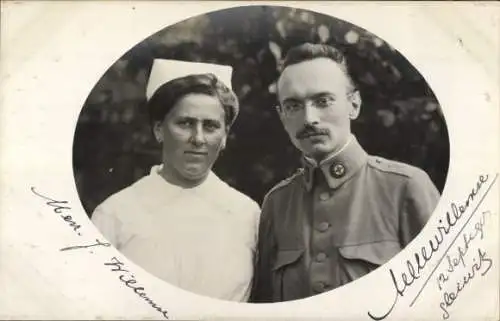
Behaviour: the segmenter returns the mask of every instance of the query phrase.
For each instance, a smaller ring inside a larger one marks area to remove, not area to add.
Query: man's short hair
[[[230,89],[213,74],[200,74],[196,75],[191,75],[175,79],[164,84],[157,89],[147,104],[147,108],[149,113],[151,123],[162,122],[178,101],[185,96],[193,93],[200,94],[204,94],[218,98],[224,108],[225,116],[225,126],[231,126],[235,119],[236,114],[235,109],[237,111],[239,102],[234,92]]]
[[[354,90],[356,87],[348,71],[348,68],[345,56],[340,50],[330,45],[320,44],[305,43],[300,45],[299,45],[292,48],[288,51],[284,60],[281,72],[282,73],[286,67],[306,61],[312,60],[318,58],[326,58],[330,59],[338,64],[342,71],[345,73],[352,88]]]

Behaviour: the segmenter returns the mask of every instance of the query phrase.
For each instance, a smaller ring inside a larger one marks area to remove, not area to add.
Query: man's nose
[[[319,117],[317,108],[316,108],[309,103],[306,103],[304,107],[304,123],[307,124],[317,124],[319,121]]]

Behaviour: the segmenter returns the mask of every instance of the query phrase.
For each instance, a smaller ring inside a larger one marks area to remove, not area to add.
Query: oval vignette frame
[[[325,43],[334,45],[346,53],[351,74],[359,88],[363,99],[361,115],[353,124],[353,131],[361,144],[369,153],[408,163],[425,170],[442,193],[445,184],[449,161],[449,144],[448,131],[438,100],[425,80],[406,58],[382,39],[359,27],[335,17],[293,7],[256,5],[223,9],[192,17],[164,28],[143,40],[128,51],[107,70],[90,93],[81,111],[75,133],[73,162],[77,188],[84,207],[89,215],[95,206],[148,173],[152,165],[159,163],[160,150],[153,138],[145,109],[145,87],[153,59],[157,58],[225,64],[234,66],[233,88],[240,99],[240,114],[228,140],[228,148],[216,163],[214,170],[218,176],[239,190],[245,192],[261,205],[263,197],[271,187],[291,174],[299,164],[297,151],[293,149],[276,115],[270,115],[276,102],[273,93],[279,60],[283,58],[285,49],[303,42]],[[261,30],[265,24],[272,29],[266,34]],[[263,159],[269,160],[261,163],[259,168],[253,165]],[[249,173],[240,171],[244,168],[256,171]],[[247,25],[240,23],[246,17]],[[248,37],[242,37],[246,29]],[[255,152],[249,156],[248,150]],[[437,154],[437,158],[428,157]]]
[[[26,169],[20,165],[9,168],[9,199],[4,196],[4,206],[38,214],[31,217],[34,228],[27,233],[18,233],[26,228],[26,216],[7,215],[5,234],[7,247],[2,247],[9,274],[7,280],[24,280],[9,290],[14,291],[10,299],[19,298],[29,283],[31,304],[24,306],[21,314],[50,319],[54,317],[111,319],[126,316],[132,318],[159,318],[160,314],[122,285],[117,275],[102,264],[114,256],[123,261],[158,304],[167,309],[172,318],[228,318],[265,316],[306,318],[321,317],[354,319],[367,318],[366,312],[381,312],[391,305],[393,290],[388,269],[403,270],[405,261],[432,235],[431,230],[448,210],[450,203],[462,199],[479,173],[498,171],[495,139],[484,140],[499,131],[496,119],[497,88],[491,85],[491,66],[470,55],[477,45],[485,50],[490,49],[481,39],[474,39],[469,29],[445,12],[457,12],[443,3],[435,13],[422,7],[386,6],[380,4],[310,3],[306,4],[292,3],[296,6],[325,13],[356,24],[373,32],[401,51],[424,76],[439,99],[445,115],[452,145],[449,173],[440,203],[425,228],[408,247],[382,267],[357,281],[325,294],[294,302],[256,305],[231,303],[194,295],[165,284],[125,258],[116,249],[100,249],[91,254],[85,251],[58,252],[60,247],[86,243],[102,236],[86,218],[85,212],[75,205],[71,213],[81,226],[85,238],[78,238],[48,209],[26,189]],[[44,13],[52,14],[52,24],[44,22],[37,25],[48,28],[64,24],[46,41],[51,43],[32,55],[23,55],[17,60],[11,58],[9,68],[16,62],[20,63],[5,84],[9,90],[3,109],[9,117],[5,127],[8,133],[20,124],[24,124],[23,131],[16,131],[16,140],[2,140],[6,151],[3,164],[18,164],[14,161],[20,152],[30,161],[29,183],[52,196],[67,200],[71,204],[79,204],[78,194],[73,190],[74,178],[71,168],[60,164],[71,164],[72,134],[82,104],[89,90],[107,67],[133,45],[166,25],[171,25],[181,18],[241,4],[211,3],[209,7],[188,2],[177,8],[175,16],[163,13],[176,5],[169,3],[76,3],[46,4]],[[463,292],[453,309],[457,318],[471,319],[481,313],[468,305],[480,302],[482,315],[499,311],[494,292],[478,301],[474,294],[495,290],[488,284],[498,284],[490,272],[486,279],[480,279]],[[412,314],[440,318],[439,293],[428,288],[411,309]],[[482,244],[491,253],[498,249],[497,235],[499,230],[490,224]],[[411,295],[400,299],[391,317],[396,319],[407,317]],[[27,96],[38,97],[30,112],[31,118],[21,117],[17,107],[24,104]],[[88,20],[103,21],[120,28],[104,28],[83,24]],[[486,198],[483,207],[498,210],[498,201]],[[13,305],[1,313],[20,316],[18,305]],[[77,11],[64,17],[61,10],[69,6]],[[75,122],[58,122],[58,126],[49,126],[55,119],[71,119]],[[473,82],[454,77],[455,73],[467,74]],[[463,47],[457,46],[456,34],[461,34]],[[388,27],[380,23],[379,15],[385,15]],[[77,82],[68,81],[76,74],[80,75]],[[36,24],[27,33],[33,37]],[[464,121],[472,130],[463,131]],[[474,113],[465,112],[475,106]],[[377,295],[365,289],[375,289]],[[423,270],[422,278],[429,274]]]

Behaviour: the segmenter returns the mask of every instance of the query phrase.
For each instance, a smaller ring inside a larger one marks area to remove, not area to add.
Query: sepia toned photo
[[[161,320],[497,320],[499,316],[499,140],[499,42],[500,4],[471,2],[409,3],[322,1],[300,2],[184,1],[2,1],[0,26],[0,320],[114,320],[118,319]]]
[[[73,163],[76,186],[84,209],[106,240],[133,262],[161,280],[190,292],[228,301],[259,303],[298,300],[333,290],[360,278],[383,265],[408,245],[422,230],[438,204],[448,173],[450,147],[446,123],[438,101],[429,85],[412,64],[387,42],[366,30],[342,20],[307,10],[274,6],[246,6],[211,12],[169,26],[144,40],[128,51],[106,71],[90,93],[81,111],[76,128],[73,149]]]

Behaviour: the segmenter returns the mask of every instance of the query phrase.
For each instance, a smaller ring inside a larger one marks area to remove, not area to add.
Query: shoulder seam
[[[290,184],[295,178],[303,173],[303,169],[301,168],[295,173],[290,176],[279,182],[268,191],[264,197],[263,202],[264,203],[269,196],[274,192]]]
[[[219,180],[227,190],[227,191],[233,195],[234,195],[234,200],[238,200],[238,202],[244,202],[246,207],[250,205],[257,207],[260,209],[258,202],[248,195],[242,192],[236,188],[230,185],[225,181],[219,178]]]
[[[420,169],[419,168],[412,165],[396,161],[386,159],[379,157],[375,156],[371,159],[372,161],[371,163],[369,160],[368,164],[370,167],[383,172],[385,173],[389,173],[401,176],[408,178],[411,178],[415,176],[415,172]],[[384,168],[383,166],[377,166],[372,162],[375,161],[376,163],[376,158],[382,159],[386,161],[393,162],[407,169],[408,170],[396,170],[388,168]]]
[[[132,198],[128,197],[130,193],[134,194],[133,189],[137,187],[139,183],[140,185],[147,176],[146,175],[133,182],[133,183],[121,189],[110,195],[106,198],[100,203],[99,203],[97,207],[108,208],[113,208],[115,204],[121,206]]]

